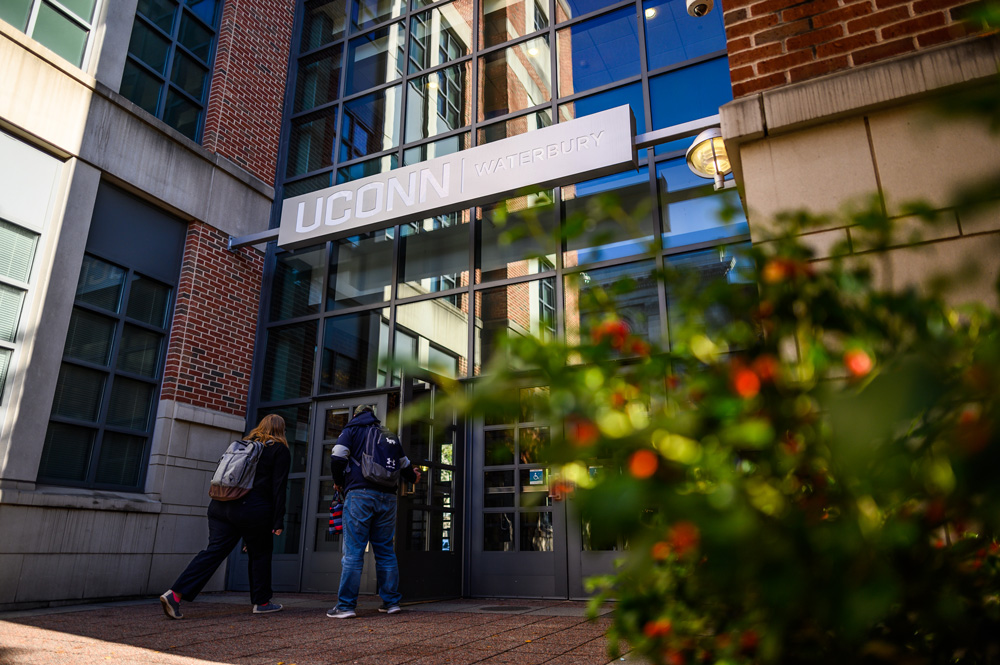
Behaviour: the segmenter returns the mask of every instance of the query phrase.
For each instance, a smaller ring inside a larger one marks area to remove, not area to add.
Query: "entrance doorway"
[[[342,535],[329,533],[329,509],[334,497],[334,483],[331,473],[330,458],[334,444],[358,406],[367,405],[372,407],[376,416],[384,422],[387,416],[387,395],[378,395],[316,402],[315,406],[307,474],[305,501],[302,521],[305,534],[302,560],[301,591],[313,592],[336,593],[341,575]],[[373,554],[367,551],[360,591],[362,593],[375,593],[376,586]]]
[[[470,473],[472,478],[469,495],[470,523],[468,592],[470,596],[487,597],[586,598],[585,580],[590,577],[611,572],[615,556],[620,556],[619,545],[596,544],[590,537],[588,525],[583,522],[569,498],[551,491],[554,478],[541,459],[540,448],[547,444],[551,424],[538,419],[533,404],[549,397],[546,387],[521,388],[518,411],[473,422]]]

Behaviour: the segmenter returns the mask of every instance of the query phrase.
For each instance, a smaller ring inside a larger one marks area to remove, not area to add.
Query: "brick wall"
[[[722,0],[733,91],[736,97],[858,66],[954,40],[975,32],[979,29],[963,20],[972,4],[967,0],[756,0]]]
[[[269,184],[274,184],[283,104],[294,13],[294,0],[228,0],[224,3],[202,143],[204,147],[230,159]]]
[[[244,415],[247,401],[264,257],[250,246],[233,253],[227,249],[228,235],[204,223],[192,222],[188,228],[160,399],[169,399],[235,415]]]

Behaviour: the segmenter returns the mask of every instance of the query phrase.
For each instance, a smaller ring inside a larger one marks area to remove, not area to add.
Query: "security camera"
[[[714,0],[686,0],[687,13],[693,17],[702,17],[708,14],[713,8],[714,4]]]

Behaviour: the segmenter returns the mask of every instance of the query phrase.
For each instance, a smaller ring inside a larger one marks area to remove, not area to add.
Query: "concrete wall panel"
[[[902,214],[901,205],[911,201],[924,201],[937,209],[952,204],[959,189],[979,182],[984,175],[1000,172],[1000,140],[990,132],[987,123],[965,118],[944,117],[927,104],[894,109],[872,114],[869,118],[873,148],[889,215]]]
[[[741,150],[743,172],[754,176],[745,178],[746,198],[752,237],[756,241],[772,237],[782,231],[774,227],[773,218],[778,212],[804,210],[814,213],[838,212],[847,202],[864,200],[877,192],[877,184],[864,122],[859,118],[834,123],[797,133],[746,143]]]

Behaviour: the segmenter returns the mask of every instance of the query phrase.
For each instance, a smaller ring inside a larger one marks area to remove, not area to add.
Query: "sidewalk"
[[[562,601],[468,599],[404,605],[403,612],[390,616],[377,612],[378,598],[362,598],[357,618],[346,620],[327,619],[325,612],[333,601],[327,596],[308,594],[277,594],[274,600],[286,608],[280,613],[253,616],[246,593],[204,593],[196,603],[182,603],[183,620],[171,620],[164,615],[157,599],[0,613],[0,665],[187,665],[227,664],[236,665],[328,665],[336,663],[364,665],[421,665],[491,663],[514,665],[605,665],[609,660],[603,634],[610,622],[610,607],[594,622],[586,621],[584,602]]]

